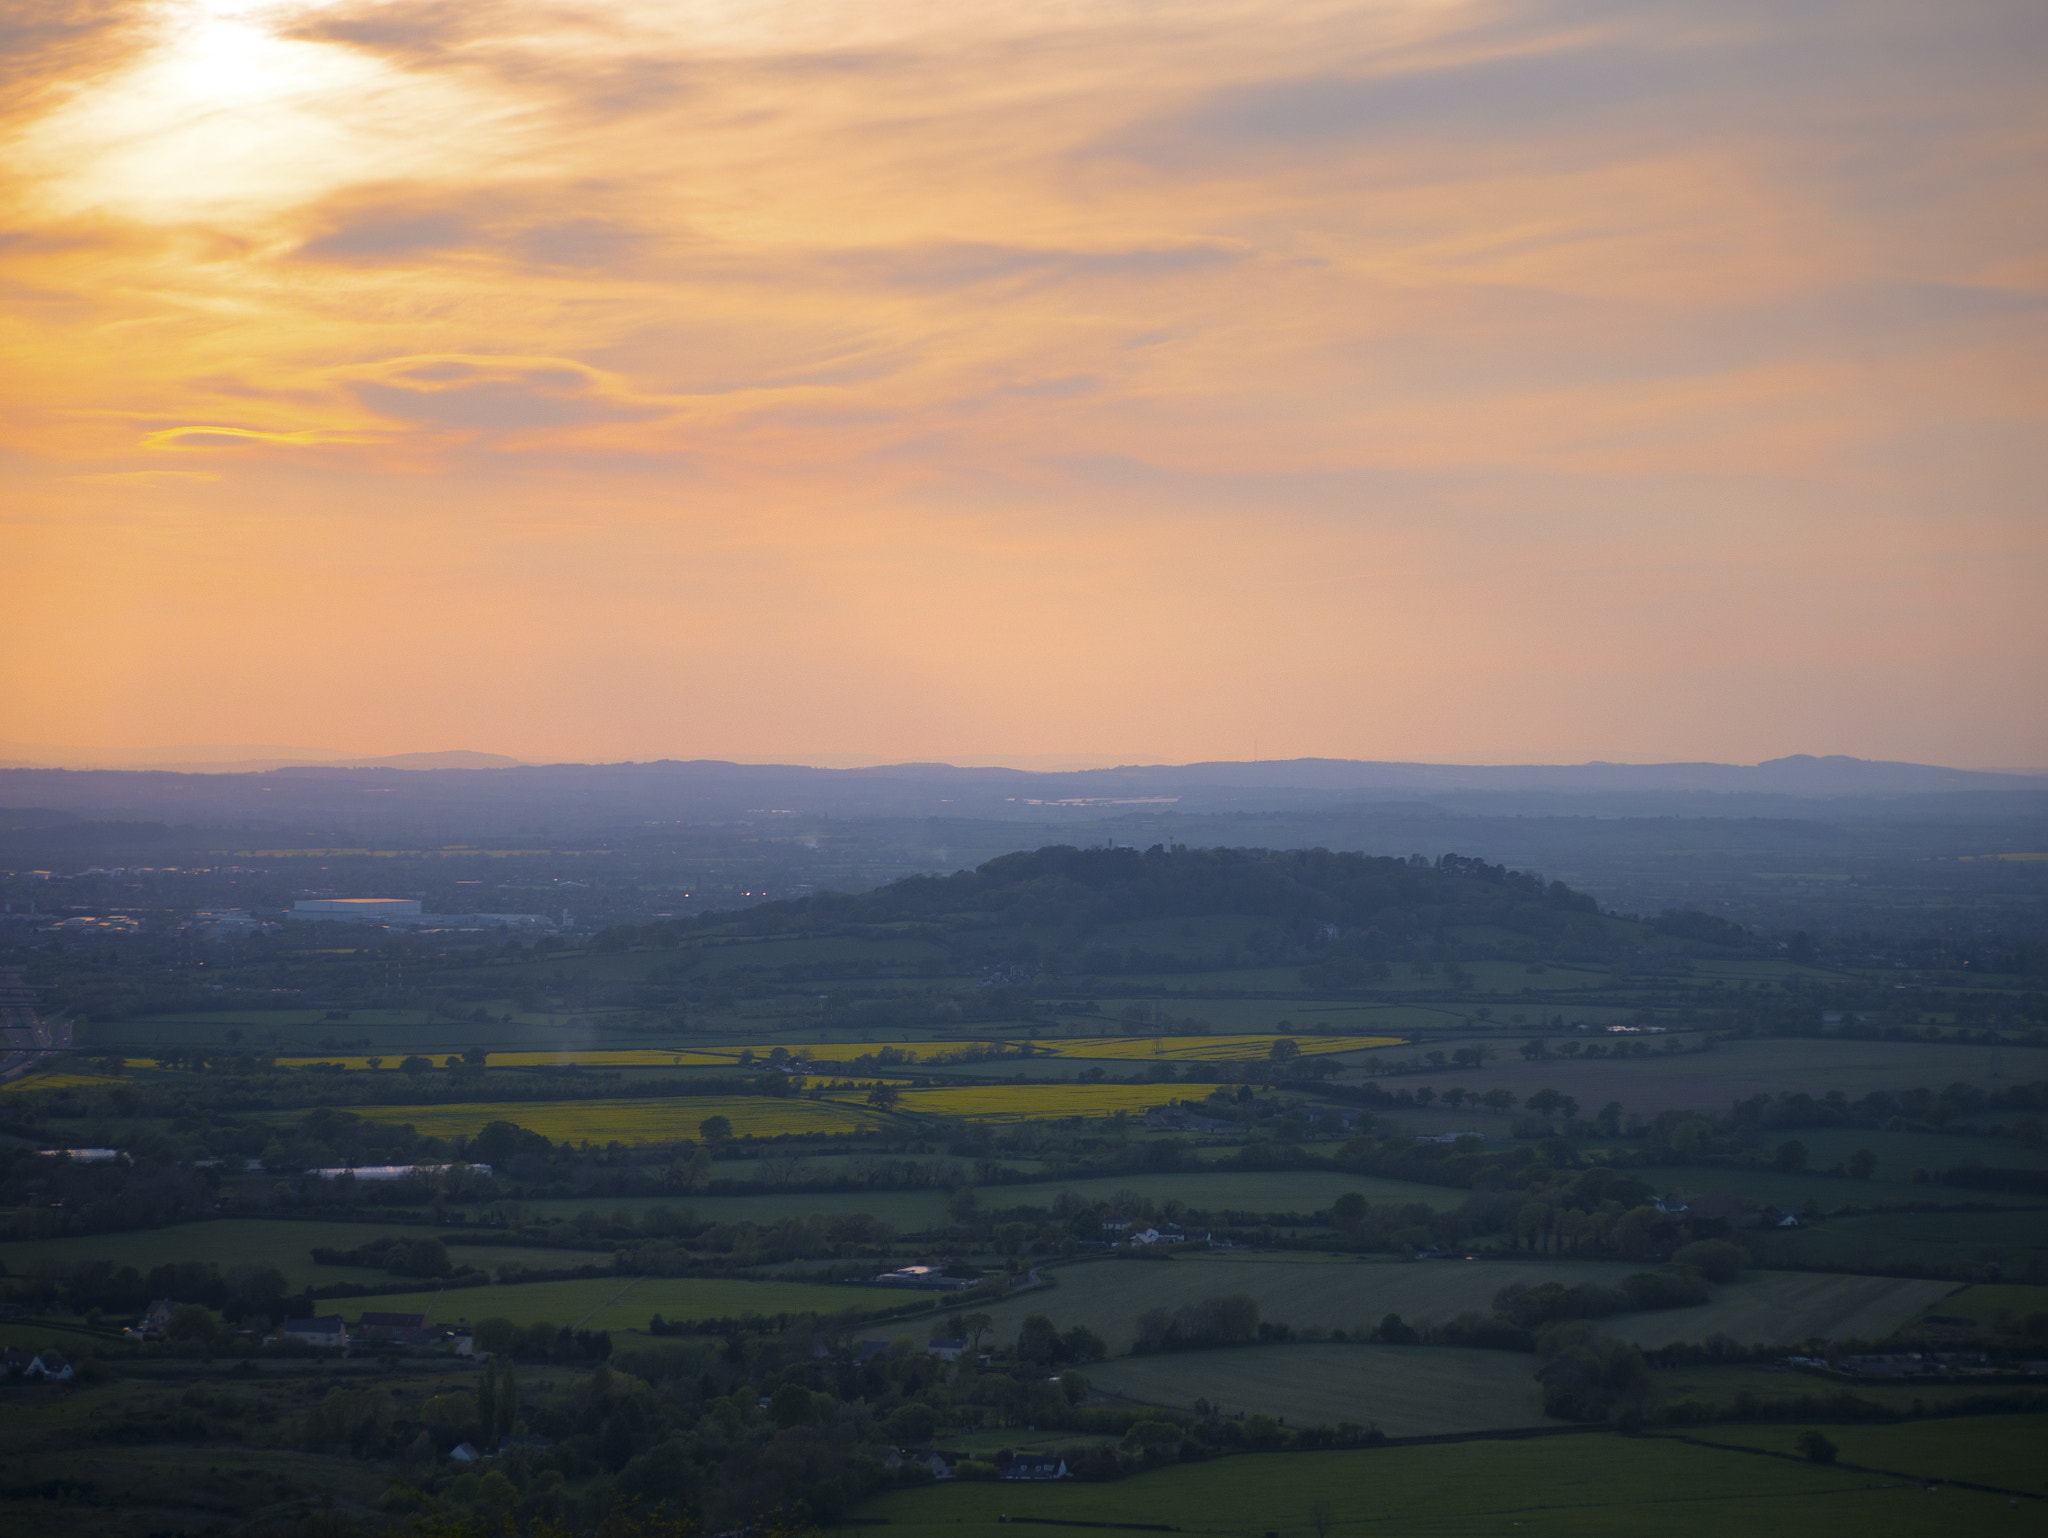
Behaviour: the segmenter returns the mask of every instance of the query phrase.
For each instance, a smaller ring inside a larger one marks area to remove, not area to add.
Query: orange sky
[[[2043,487],[2048,484],[2048,10],[2037,2],[1279,3],[493,0],[15,0],[0,16],[0,740],[124,749],[179,743],[278,743],[362,753],[469,747],[543,759],[681,756],[1169,760],[1316,755],[1464,760],[1753,759],[1796,750],[2003,766],[2048,763]]]

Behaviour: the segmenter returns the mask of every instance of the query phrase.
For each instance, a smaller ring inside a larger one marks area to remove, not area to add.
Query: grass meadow
[[[1510,1283],[1593,1280],[1610,1286],[1639,1266],[1620,1262],[1502,1261],[1373,1262],[1295,1255],[1186,1255],[1171,1262],[1103,1261],[1058,1269],[1056,1290],[994,1305],[999,1332],[1008,1333],[1026,1313],[1044,1313],[1063,1329],[1079,1322],[1099,1333],[1117,1354],[1129,1350],[1138,1313],[1152,1306],[1170,1307],[1240,1291],[1259,1300],[1261,1320],[1350,1332],[1369,1329],[1389,1313],[1441,1323],[1467,1310],[1490,1311],[1495,1294]],[[1740,1342],[1795,1343],[1811,1338],[1874,1339],[1884,1336],[1954,1289],[1954,1283],[1805,1273],[1762,1273],[1716,1290],[1712,1300],[1696,1307],[1615,1316],[1599,1324],[1604,1332],[1649,1347],[1725,1333]]]
[[[1377,1425],[1391,1437],[1543,1425],[1533,1357],[1519,1353],[1430,1347],[1353,1344],[1284,1344],[1130,1357],[1086,1367],[1091,1385],[1124,1398],[1186,1410],[1202,1398],[1227,1415],[1243,1411],[1283,1419],[1291,1426],[1334,1425],[1343,1421]]]
[[[610,1278],[532,1283],[437,1291],[433,1288],[361,1301],[343,1300],[331,1306],[352,1319],[361,1307],[390,1312],[431,1311],[434,1323],[504,1317],[521,1324],[542,1322],[591,1330],[645,1330],[655,1312],[669,1321],[732,1317],[744,1314],[817,1313],[881,1310],[910,1301],[918,1295],[900,1291],[807,1283],[701,1278]]]
[[[1130,1036],[1065,1039],[1046,1043],[1058,1056],[1120,1061],[1133,1060],[1227,1061],[1269,1058],[1272,1044],[1287,1033],[1250,1035]],[[1286,1037],[1295,1041],[1302,1055],[1321,1055],[1402,1045],[1402,1037],[1381,1035],[1322,1036],[1305,1034]]]
[[[1049,1206],[1060,1192],[1072,1191],[1090,1201],[1116,1200],[1126,1192],[1161,1203],[1175,1198],[1190,1207],[1212,1212],[1309,1213],[1328,1208],[1343,1193],[1358,1192],[1375,1206],[1421,1204],[1441,1211],[1455,1208],[1470,1196],[1466,1190],[1322,1170],[1258,1171],[1219,1170],[1128,1175],[1019,1186],[982,1187],[976,1192],[984,1208],[1026,1204]]]
[[[165,1263],[212,1262],[224,1270],[243,1263],[276,1268],[285,1275],[289,1290],[346,1282],[365,1283],[382,1279],[383,1273],[362,1268],[315,1265],[310,1253],[314,1247],[351,1248],[392,1233],[416,1238],[433,1231],[365,1222],[221,1219],[155,1229],[0,1243],[0,1260],[11,1274],[31,1275],[43,1268],[65,1268],[104,1260],[146,1271]],[[561,1258],[570,1252],[505,1249],[504,1255],[535,1266],[581,1264],[600,1257]],[[453,1252],[458,1262],[482,1253],[462,1247]]]
[[[1790,1369],[1778,1364],[1744,1363],[1693,1366],[1653,1371],[1653,1384],[1660,1401],[1667,1405],[1689,1400],[1709,1405],[1730,1406],[1744,1392],[1761,1401],[1782,1401],[1837,1393],[1845,1389],[1861,1399],[1909,1414],[1916,1402],[1931,1410],[2011,1386],[1970,1379],[1925,1382],[1846,1379]],[[2048,1422],[2042,1422],[2042,1432],[2048,1435]]]
[[[1423,1538],[1512,1533],[1525,1538],[1682,1538],[1813,1538],[1814,1533],[1854,1533],[1859,1538],[2002,1538],[2037,1535],[2041,1512],[2033,1503],[1959,1490],[1930,1498],[1922,1488],[1841,1469],[1668,1440],[1593,1434],[1334,1452],[1247,1455],[1166,1468],[1111,1484],[999,1484],[949,1483],[885,1494],[863,1503],[855,1513],[910,1538],[1006,1538],[1004,1516],[1057,1522],[1155,1524],[1227,1538],[1364,1538],[1378,1533]]]
[[[1622,1315],[1600,1322],[1601,1331],[1651,1349],[1676,1341],[1699,1343],[1714,1334],[1724,1334],[1742,1344],[1794,1344],[1808,1339],[1873,1340],[1885,1338],[1956,1287],[1954,1282],[1795,1272],[1760,1272],[1734,1284],[1715,1288],[1711,1301],[1698,1307]]]
[[[2030,1264],[2048,1260],[2048,1213],[2036,1206],[2002,1211],[1919,1213],[1891,1212],[1832,1218],[1822,1224],[1788,1232],[1766,1231],[1742,1235],[1762,1263],[1815,1264],[1853,1268],[1889,1269],[1910,1261],[1978,1265],[1995,1264],[2007,1271],[2025,1275]],[[1931,1194],[1974,1200],[1978,1193],[1951,1193],[1939,1187],[1919,1187],[1923,1201]]]
[[[2036,1415],[1970,1416],[1887,1425],[1830,1425],[1824,1433],[1837,1444],[1841,1462],[1910,1475],[1922,1480],[1962,1480],[2048,1497],[2048,1420]],[[1800,1425],[1743,1425],[1712,1426],[1689,1434],[1703,1441],[1792,1454]],[[2036,1522],[2041,1520],[2040,1507],[2034,1507]]]
[[[1368,1331],[1390,1312],[1442,1322],[1467,1309],[1490,1310],[1495,1292],[1513,1282],[1596,1280],[1611,1285],[1635,1267],[1609,1262],[1367,1262],[1310,1255],[1195,1255],[1168,1261],[1106,1260],[1058,1269],[1056,1289],[1005,1301],[989,1308],[1000,1334],[1013,1333],[1023,1315],[1042,1312],[1063,1329],[1082,1323],[1103,1337],[1114,1353],[1127,1352],[1135,1335],[1135,1316],[1153,1306],[1173,1307],[1220,1295],[1247,1293],[1259,1301],[1261,1319],[1301,1327]]]
[[[1953,1292],[1931,1305],[1927,1312],[1951,1318],[1960,1318],[1983,1324],[1993,1323],[2003,1319],[2019,1320],[2036,1313],[2048,1313],[2048,1286],[2017,1284],[1976,1284]]]
[[[1483,1090],[1501,1085],[1523,1098],[1546,1086],[1571,1095],[1589,1112],[1611,1100],[1647,1115],[1669,1108],[1725,1113],[1734,1102],[1757,1094],[1799,1090],[1816,1096],[1839,1088],[1853,1100],[1871,1091],[1983,1082],[1991,1065],[1991,1048],[1951,1043],[1861,1041],[1836,1038],[1765,1038],[1721,1042],[1709,1051],[1668,1054],[1655,1047],[1647,1058],[1556,1058],[1526,1063],[1515,1049],[1533,1030],[1500,1039],[1500,1057],[1479,1071],[1416,1076],[1400,1082],[1444,1089],[1456,1084]],[[2008,1047],[1996,1049],[2009,1083],[2048,1079],[2048,1048]],[[1987,1151],[2013,1144],[1983,1144],[1985,1163],[2004,1162]]]

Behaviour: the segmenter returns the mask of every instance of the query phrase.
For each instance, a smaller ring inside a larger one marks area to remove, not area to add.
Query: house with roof
[[[174,1316],[178,1305],[172,1300],[165,1298],[151,1302],[130,1332],[142,1338],[152,1338],[162,1336],[167,1330]]]
[[[74,1366],[58,1352],[48,1349],[33,1354],[9,1347],[0,1357],[0,1378],[16,1379],[26,1382],[58,1383],[71,1381],[75,1374]]]
[[[963,1338],[933,1338],[927,1345],[928,1354],[937,1355],[943,1362],[954,1363],[967,1348],[968,1342]]]
[[[349,1338],[343,1318],[339,1314],[302,1319],[287,1319],[280,1328],[280,1333],[288,1338],[311,1346],[341,1348],[348,1346]]]
[[[1065,1461],[1056,1455],[1019,1454],[1015,1455],[1001,1477],[1006,1480],[1023,1480],[1040,1481],[1064,1479],[1070,1477]]]
[[[414,1338],[425,1332],[427,1315],[423,1313],[402,1313],[365,1311],[360,1316],[357,1327],[357,1334],[366,1340],[413,1343]]]

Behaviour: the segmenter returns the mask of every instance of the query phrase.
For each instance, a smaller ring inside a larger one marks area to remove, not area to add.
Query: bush
[[[1800,1433],[1794,1443],[1795,1449],[1814,1463],[1829,1464],[1836,1460],[1838,1452],[1837,1446],[1816,1429],[1808,1429]]]
[[[1738,1245],[1726,1240],[1711,1239],[1693,1242],[1679,1248],[1672,1257],[1672,1264],[1692,1267],[1711,1283],[1724,1284],[1737,1282],[1748,1259],[1747,1253]]]

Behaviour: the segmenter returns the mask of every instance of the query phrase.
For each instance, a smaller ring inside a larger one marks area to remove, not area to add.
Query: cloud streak
[[[2029,2],[1538,0],[1111,0],[1083,6],[496,0],[28,3],[0,22],[1,531],[28,599],[0,619],[0,658],[20,658],[86,594],[135,628],[0,684],[39,740],[327,740],[361,752],[437,747],[446,733],[524,756],[1038,753],[1112,741],[1156,759],[1240,756],[1249,739],[1324,754],[1730,757],[1805,750],[1990,762],[2048,761],[2048,726],[1994,700],[2048,692],[2042,444],[2048,441],[2047,107],[2037,98],[2048,13]],[[357,612],[410,626],[443,665],[416,682],[341,656],[307,681],[254,657],[245,692],[181,690],[239,637]],[[515,686],[501,665],[544,609],[566,639]]]

